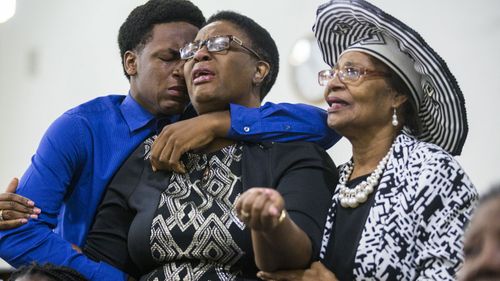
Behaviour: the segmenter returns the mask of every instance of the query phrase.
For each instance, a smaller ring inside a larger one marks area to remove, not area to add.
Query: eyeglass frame
[[[183,47],[179,49],[180,57],[180,58],[184,60],[188,60],[194,57],[198,51],[202,49],[204,45],[208,47],[207,48],[208,52],[212,53],[213,52],[220,52],[225,50],[229,50],[231,42],[235,42],[237,44],[245,50],[252,54],[260,60],[264,60],[262,58],[257,52],[250,48],[244,45],[243,44],[242,40],[237,37],[233,35],[218,35],[203,40],[199,40],[191,42],[187,44]],[[207,43],[211,40],[213,40],[220,37],[224,37],[229,38],[228,47],[224,49],[213,51],[210,50]],[[186,48],[189,44],[195,44],[195,43],[199,44],[198,49],[192,53],[194,54],[193,55],[189,57],[183,58],[183,54],[182,50]]]
[[[330,80],[334,79],[337,76],[342,83],[349,84],[355,84],[363,78],[371,76],[390,77],[391,73],[380,71],[375,70],[371,70],[361,66],[356,66],[350,65],[352,66],[345,66],[340,69],[336,67],[329,69],[322,70],[318,72],[318,82],[320,86],[326,86]],[[338,74],[340,73],[343,74],[346,68],[358,69],[360,74],[356,80],[344,80],[343,76]],[[322,83],[321,77],[322,73],[334,71],[331,78]]]

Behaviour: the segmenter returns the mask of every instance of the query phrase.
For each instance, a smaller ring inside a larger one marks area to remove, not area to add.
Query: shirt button
[[[244,132],[248,132],[247,133],[250,131],[250,127],[246,126],[243,128]]]

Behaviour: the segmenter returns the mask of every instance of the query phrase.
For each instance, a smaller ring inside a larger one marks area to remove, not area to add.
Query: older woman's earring
[[[392,125],[395,127],[397,127],[399,123],[397,117],[396,108],[393,109],[392,121]]]

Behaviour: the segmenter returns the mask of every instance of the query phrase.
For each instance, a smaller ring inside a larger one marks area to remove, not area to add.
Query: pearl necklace
[[[345,208],[355,208],[366,201],[368,197],[374,190],[374,189],[378,184],[380,177],[384,170],[393,149],[392,145],[388,152],[382,159],[378,164],[375,170],[369,175],[365,181],[363,181],[351,189],[346,186],[346,184],[354,168],[354,164],[352,159],[344,166],[341,178],[339,180],[339,197],[341,206]]]

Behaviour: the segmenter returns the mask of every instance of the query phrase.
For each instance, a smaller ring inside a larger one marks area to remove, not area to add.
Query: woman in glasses
[[[454,276],[462,262],[462,237],[477,198],[477,192],[462,168],[452,156],[460,154],[467,135],[467,120],[462,93],[445,63],[425,42],[419,35],[406,25],[363,0],[333,0],[319,7],[314,30],[325,60],[333,68],[319,73],[319,83],[325,87],[325,99],[328,105],[328,125],[349,140],[352,145],[352,159],[339,167],[340,179],[335,191],[325,228],[320,262],[315,263],[306,271],[296,272],[260,273],[261,277],[276,280],[454,280]]]
[[[324,150],[314,144],[298,142],[285,144],[271,143],[251,144],[224,139],[216,139],[200,150],[187,153],[182,159],[187,173],[153,172],[148,159],[151,154],[152,137],[139,147],[118,171],[108,188],[86,242],[85,253],[97,260],[103,260],[142,280],[256,280],[257,267],[266,270],[306,268],[319,253],[324,223],[338,175],[334,164]],[[195,41],[180,49],[180,57],[185,60],[184,75],[192,104],[200,115],[215,111],[227,109],[230,103],[250,107],[258,107],[276,79],[279,63],[278,50],[269,33],[250,18],[231,12],[220,12],[210,18],[198,34]]]

